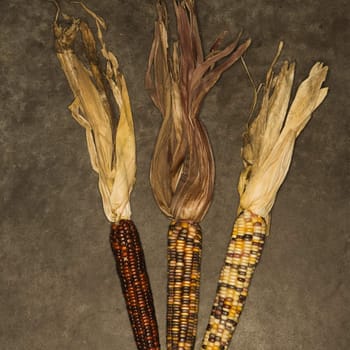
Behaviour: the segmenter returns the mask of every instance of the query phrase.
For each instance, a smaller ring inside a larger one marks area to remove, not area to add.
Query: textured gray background
[[[51,2],[44,1],[0,1],[0,72],[1,86],[0,149],[1,232],[0,241],[0,348],[9,350],[36,349],[77,349],[106,350],[135,348],[108,241],[109,227],[103,213],[95,175],[90,167],[83,131],[71,117],[67,109],[72,97],[54,52],[51,25],[55,10]],[[330,88],[329,95],[297,142],[290,172],[278,196],[273,212],[271,233],[252,285],[247,303],[231,349],[261,350],[332,349],[350,349],[349,326],[349,269],[350,265],[349,206],[349,59],[349,1],[257,1],[205,0],[197,3],[201,32],[206,50],[220,31],[227,30],[234,37],[242,27],[254,40],[245,58],[256,81],[262,81],[280,39],[286,42],[282,57],[297,61],[296,81],[300,83],[316,60],[322,60],[331,66],[327,84]],[[152,38],[155,14],[153,1],[91,0],[87,3],[106,19],[109,29],[105,37],[111,50],[117,54],[128,83],[134,114],[137,143],[137,181],[132,197],[133,217],[141,233],[152,283],[163,345],[164,343],[166,290],[166,236],[168,220],[161,214],[153,199],[148,179],[150,160],[161,118],[143,88],[144,73]],[[252,98],[252,89],[239,62],[226,73],[206,99],[201,115],[210,135],[215,155],[217,174],[214,201],[203,223],[204,240],[199,331],[198,342],[203,335],[238,201],[236,186],[241,164],[239,156],[242,132]],[[66,12],[73,7],[65,3]]]

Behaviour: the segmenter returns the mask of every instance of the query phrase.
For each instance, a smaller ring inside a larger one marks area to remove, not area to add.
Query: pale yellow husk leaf
[[[88,149],[93,170],[99,174],[99,188],[101,195],[105,214],[110,222],[117,222],[122,218],[129,219],[131,215],[130,202],[130,196],[135,180],[136,168],[135,141],[132,114],[126,83],[124,77],[120,71],[117,59],[106,47],[103,38],[101,27],[105,29],[104,21],[84,5],[81,4],[88,14],[95,19],[98,33],[98,39],[101,46],[101,52],[106,61],[106,69],[102,70],[92,62],[88,65],[84,64],[79,58],[74,51],[73,45],[76,35],[86,29],[80,20],[71,18],[71,25],[67,28],[60,27],[57,23],[57,17],[54,26],[56,41],[57,55],[74,96],[74,100],[69,108],[73,116],[81,126],[85,128]],[[119,110],[119,120],[112,113],[113,108],[109,102],[107,94],[112,95]],[[106,84],[99,83],[98,79],[103,76],[106,80]],[[87,44],[95,44],[94,37]],[[93,34],[87,29],[89,35]]]
[[[327,95],[328,88],[321,87],[327,76],[328,67],[319,62],[315,63],[306,79],[300,84],[293,102],[288,110],[294,76],[295,65],[285,61],[278,75],[274,77],[273,67],[282,49],[281,43],[277,55],[267,74],[260,111],[255,119],[249,126],[244,138],[244,144],[242,150],[242,155],[244,167],[239,180],[238,189],[240,196],[240,204],[239,211],[247,209],[263,217],[268,221],[270,212],[275,201],[276,195],[286,176],[291,162],[295,140],[309,121],[314,110],[320,105]]]

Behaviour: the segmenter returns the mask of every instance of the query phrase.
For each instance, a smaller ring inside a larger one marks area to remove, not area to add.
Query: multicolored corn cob
[[[199,223],[205,215],[211,203],[214,181],[214,161],[210,144],[206,130],[199,118],[199,112],[202,101],[224,71],[240,58],[250,44],[250,39],[238,47],[239,38],[220,51],[219,46],[222,36],[216,40],[209,54],[204,58],[195,9],[195,0],[179,0],[173,2],[177,21],[178,41],[172,45],[172,55],[168,56],[167,14],[166,7],[162,1],[157,1],[158,20],[155,24],[155,32],[146,77],[146,86],[149,90],[153,101],[162,114],[163,120],[152,159],[150,179],[155,198],[160,208],[170,219],[174,220],[169,229],[168,266],[167,338],[167,349],[191,350],[194,346],[196,336],[199,298],[201,239]]]
[[[160,349],[159,339],[152,294],[143,251],[137,228],[132,220],[121,220],[117,223],[111,224],[111,229],[110,240],[112,251],[115,257],[116,265],[128,311],[130,321],[134,334],[134,336],[138,349],[149,350],[155,350]]]
[[[185,349],[189,348],[193,345],[196,334],[198,316],[199,300],[200,274],[202,243],[202,236],[199,224],[180,221],[173,221],[169,227],[168,238],[168,281],[167,302],[168,306],[167,321],[167,344],[176,344],[178,349]]]
[[[106,29],[105,21],[81,3],[82,8],[96,21],[98,41],[86,22],[63,14],[63,18],[68,25],[64,27],[58,24],[59,8],[57,13],[54,26],[57,56],[74,95],[74,101],[69,107],[73,116],[81,126],[85,127],[88,148],[91,162],[93,168],[99,176],[99,189],[101,194],[105,215],[111,223],[110,241],[116,264],[136,344],[139,350],[160,350],[158,330],[151,289],[140,239],[136,228],[131,219],[130,195],[135,181],[136,166],[135,155],[135,140],[131,108],[126,83],[124,77],[120,71],[117,59],[107,48],[103,40],[102,29]],[[77,52],[74,43],[80,35],[82,42],[81,51]],[[99,44],[100,50],[96,50]]]
[[[252,277],[261,255],[270,219],[270,212],[273,206],[277,193],[285,178],[288,171],[296,139],[311,117],[313,111],[322,103],[329,89],[321,87],[326,77],[328,68],[317,62],[312,68],[308,78],[304,80],[297,91],[295,98],[288,111],[288,107],[293,83],[295,65],[285,61],[278,76],[274,76],[273,68],[282,50],[281,42],[275,59],[267,74],[262,100],[261,108],[257,116],[248,127],[243,139],[242,155],[244,167],[241,173],[238,186],[238,191],[240,195],[239,214],[234,226],[232,237],[227,250],[225,261],[220,274],[217,290],[207,328],[200,348],[208,350],[227,350],[231,340],[248,294],[248,290]]]
[[[266,224],[263,218],[254,214],[246,209],[236,220],[226,255],[224,265],[221,271],[217,288],[216,295],[210,317],[208,327],[203,340],[202,349],[211,350],[215,350],[226,349],[229,345],[232,335],[236,327],[246,299],[248,294],[248,290],[253,274],[258,263],[264,246],[266,234]]]

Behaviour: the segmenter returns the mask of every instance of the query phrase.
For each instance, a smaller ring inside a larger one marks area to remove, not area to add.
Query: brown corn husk
[[[295,68],[295,64],[287,61],[283,63],[279,73],[275,76],[273,69],[280,55],[283,46],[280,42],[277,54],[267,74],[265,82],[260,110],[256,117],[248,126],[243,138],[242,157],[244,166],[239,179],[238,190],[240,197],[238,213],[227,250],[225,261],[220,273],[217,290],[207,328],[200,348],[208,350],[226,350],[229,346],[245,303],[253,274],[261,256],[266,236],[269,230],[270,212],[274,203],[277,193],[287,174],[290,164],[296,139],[310,119],[314,110],[320,105],[327,95],[328,88],[321,88],[326,78],[328,67],[317,61],[311,69],[309,75],[300,85],[296,93],[294,100],[289,107]]]
[[[250,39],[238,46],[239,37],[233,42],[221,51],[218,47],[223,35],[216,40],[209,54],[204,58],[197,21],[194,0],[173,1],[177,21],[178,39],[172,46],[172,53],[169,55],[167,20],[167,10],[162,0],[157,2],[158,19],[155,25],[155,32],[146,75],[146,86],[149,91],[153,101],[162,114],[163,120],[152,159],[150,179],[156,200],[162,211],[170,218],[191,220],[197,222],[202,220],[209,207],[212,197],[214,178],[214,161],[207,133],[198,116],[201,103],[208,92],[214,85],[224,71],[240,58],[250,44]],[[223,59],[222,63],[216,64]]]

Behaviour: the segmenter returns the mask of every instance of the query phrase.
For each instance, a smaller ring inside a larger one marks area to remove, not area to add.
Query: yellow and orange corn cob
[[[173,221],[169,227],[168,238],[168,280],[167,303],[167,339],[168,349],[191,349],[195,342],[198,317],[200,277],[202,233],[199,224],[182,221]]]
[[[127,308],[130,321],[134,335],[135,341],[139,350],[156,350],[160,349],[157,321],[156,320],[153,299],[145,262],[144,254],[137,229],[132,220],[121,220],[117,223],[111,224],[110,243],[116,262],[116,266]]]
[[[215,298],[212,309],[208,325],[202,345],[202,349],[211,350],[216,350],[227,349],[233,333],[237,325],[244,304],[248,294],[248,290],[252,276],[260,259],[266,236],[266,225],[263,218],[254,214],[248,210],[246,210],[239,215],[235,222],[231,238],[226,255],[224,264],[221,270]]]

